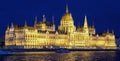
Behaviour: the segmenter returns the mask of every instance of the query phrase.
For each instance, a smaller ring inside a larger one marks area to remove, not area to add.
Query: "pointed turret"
[[[37,16],[35,16],[34,28],[36,26],[37,22],[38,18],[37,20]]]
[[[54,16],[52,16],[52,26],[54,31],[55,31],[55,27],[54,20]]]
[[[8,31],[10,29],[8,25],[7,28]]]
[[[80,28],[80,22],[78,22],[78,28]]]
[[[46,18],[44,14],[43,16],[43,22],[47,21],[46,20]]]
[[[107,33],[109,33],[109,29],[107,29]]]
[[[26,28],[27,27],[27,23],[25,19],[25,22],[24,27]]]
[[[88,28],[87,17],[85,15],[84,24],[84,28]]]
[[[36,15],[35,17],[35,22],[33,23],[37,24],[37,20],[38,20]]]
[[[92,28],[94,28],[94,21],[92,24]]]
[[[10,31],[14,31],[14,26],[12,22],[11,24]]]
[[[11,24],[11,28],[14,28],[14,26],[12,22]]]
[[[112,30],[112,34],[114,34],[114,30]]]
[[[52,25],[54,25],[54,16],[52,16]]]
[[[58,32],[57,30],[55,34],[58,34]]]
[[[67,4],[66,7],[66,13],[69,13],[68,6]]]
[[[99,37],[98,33],[96,36]]]

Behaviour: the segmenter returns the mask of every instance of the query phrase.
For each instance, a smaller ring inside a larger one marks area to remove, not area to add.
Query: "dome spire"
[[[66,3],[66,13],[69,13],[68,6]]]

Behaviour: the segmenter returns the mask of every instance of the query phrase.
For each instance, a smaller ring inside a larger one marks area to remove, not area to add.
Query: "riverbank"
[[[89,51],[120,51],[120,49],[0,49],[0,54],[38,54],[44,52],[42,53],[47,52],[60,53],[65,53],[74,52],[78,51],[76,52]]]
[[[0,49],[0,50],[5,51],[18,52],[22,52],[20,51],[26,52],[30,52],[30,51],[34,52],[39,51],[55,51],[59,49]],[[66,50],[73,51],[116,51],[120,50],[120,49],[68,49]]]

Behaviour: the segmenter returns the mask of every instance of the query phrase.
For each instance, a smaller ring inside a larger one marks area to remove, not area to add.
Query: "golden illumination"
[[[27,26],[27,24],[25,21],[25,26],[23,27],[19,27],[15,25],[12,24],[11,27],[7,27],[6,33],[5,36],[5,45],[8,46],[16,46],[26,48],[59,48],[57,47],[62,48],[78,48],[89,47],[93,47],[110,48],[116,48],[115,40],[115,36],[114,33],[110,33],[108,32],[104,33],[101,35],[96,34],[96,31],[93,24],[93,26],[88,26],[87,21],[87,16],[85,16],[84,24],[83,27],[80,27],[76,28],[74,24],[74,19],[73,21],[72,15],[73,14],[69,13],[68,8],[66,5],[66,12],[62,18],[60,22],[60,27],[59,25],[58,30],[55,30],[54,18],[52,16],[52,21],[53,21],[51,25],[46,19],[44,14],[43,17],[43,18],[41,22],[37,22],[37,17],[35,17],[35,22],[33,27]]]

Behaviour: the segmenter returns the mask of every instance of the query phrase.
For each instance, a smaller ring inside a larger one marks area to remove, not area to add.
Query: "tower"
[[[74,24],[74,21],[72,17],[71,13],[69,13],[68,6],[66,4],[66,12],[62,17],[59,28],[60,31],[65,31],[63,32],[71,33],[76,31],[76,28]]]
[[[12,22],[10,27],[9,29],[8,27],[9,31],[6,30],[5,39],[5,44],[6,46],[11,45],[15,45],[15,29],[13,24]]]
[[[84,20],[84,24],[83,29],[86,34],[89,34],[89,32],[87,20],[87,16],[85,16]]]

